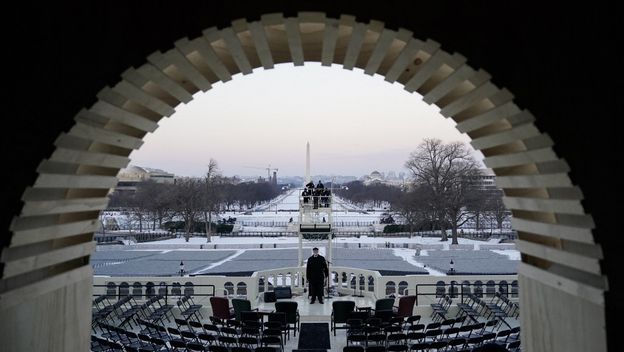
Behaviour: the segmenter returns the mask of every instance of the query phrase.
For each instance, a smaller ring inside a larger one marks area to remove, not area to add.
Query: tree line
[[[113,192],[110,196],[109,208],[121,208],[129,213],[132,219],[138,223],[140,232],[145,224],[153,229],[162,228],[164,223],[175,218],[183,219],[185,238],[187,242],[196,223],[202,221],[205,225],[205,231],[207,235],[207,242],[211,242],[211,235],[214,231],[212,217],[220,212],[228,210],[246,210],[274,198],[282,192],[269,182],[253,183],[239,183],[237,179],[225,177],[221,173],[215,160],[211,158],[206,174],[200,178],[179,178],[172,184],[159,183],[148,181],[138,183],[136,192]]]
[[[366,186],[361,182],[352,182],[338,191],[339,195],[357,204],[369,203],[378,204],[389,202],[392,210],[401,215],[410,232],[417,230],[441,230],[442,241],[448,240],[447,230],[451,231],[452,243],[457,244],[458,229],[468,221],[474,221],[478,230],[484,218],[496,221],[499,230],[510,214],[502,202],[502,190],[492,187],[484,187],[481,171],[467,146],[458,142],[444,144],[440,139],[425,139],[410,155],[405,165],[412,175],[411,181],[405,189],[382,184],[374,184]]]
[[[366,207],[368,204],[378,208],[382,207],[385,203],[392,204],[396,202],[401,196],[401,190],[397,187],[381,183],[374,183],[366,186],[362,181],[352,181],[345,184],[335,190],[335,193],[339,196],[348,200],[352,203],[361,207]]]

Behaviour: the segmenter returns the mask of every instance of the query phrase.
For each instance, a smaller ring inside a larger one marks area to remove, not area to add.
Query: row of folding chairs
[[[477,323],[478,317],[482,316],[488,320],[493,318],[498,319],[501,324],[505,324],[509,328],[511,328],[510,324],[506,321],[506,318],[519,318],[519,308],[517,304],[511,301],[505,296],[497,292],[492,301],[488,302],[474,295],[468,295],[465,302],[457,304],[458,308],[457,316],[466,316]]]
[[[142,304],[138,304],[131,296],[126,296],[116,302],[103,306],[98,305],[103,301],[99,300],[94,308],[92,324],[93,331],[97,333],[96,328],[101,324],[112,324],[121,327],[128,325],[132,328],[134,327],[133,322],[136,324],[138,318],[159,323],[166,319],[170,322],[170,317],[174,318],[171,309],[174,307],[165,303],[165,298],[162,296],[153,297]]]
[[[229,348],[227,347],[214,345],[210,346],[205,346],[201,344],[190,342],[187,343],[179,342],[169,345],[156,345],[148,343],[141,345],[127,345],[96,336],[97,335],[91,335],[91,346],[90,350],[94,352],[137,352],[160,351],[188,351],[192,352],[196,351],[200,352],[204,351],[213,352],[278,352],[278,349],[272,347],[260,346],[255,348],[239,347],[238,346]]]
[[[186,321],[182,319],[176,319],[176,324],[178,324],[178,329],[168,328],[170,333],[177,331],[185,337],[204,336],[204,340],[209,338],[215,341],[215,343],[226,346],[239,346],[244,347],[258,345],[279,345],[282,349],[287,336],[288,326],[284,318],[280,321],[270,321],[262,323],[255,321],[244,321],[238,326],[234,326],[210,324],[201,324],[194,321]]]
[[[211,324],[204,324],[200,321],[181,318],[174,319],[178,329],[182,331],[202,332],[217,335],[222,335],[226,332],[234,331],[238,334],[260,336],[263,328],[269,328],[280,329],[284,335],[284,339],[290,338],[290,326],[287,322],[285,313],[281,312],[268,313],[268,321],[262,324],[262,317],[258,314],[251,314],[243,315],[244,320],[226,320],[210,316]],[[256,313],[254,312],[243,312],[246,313]]]
[[[193,300],[191,296],[186,295],[181,297],[176,303],[179,309],[180,309],[180,313],[184,318],[188,320],[192,318],[199,322],[200,322],[203,317],[200,310],[204,307],[200,304],[196,304]]]
[[[167,304],[164,296],[154,296],[147,300],[140,308],[138,312],[139,318],[156,323],[162,323],[165,318],[168,322],[172,322],[170,318],[174,318],[172,310],[174,305]]]
[[[455,327],[459,327],[463,326],[466,321],[466,317],[464,316],[454,318],[449,318],[439,322],[431,322],[427,324],[418,323],[414,324],[407,325],[405,329],[407,333],[412,332],[425,332],[430,330],[439,329],[445,329]]]
[[[499,303],[495,304],[506,313],[508,317],[517,318],[519,318],[519,312],[520,314],[519,306],[516,302],[512,302],[507,296],[499,293],[498,295]]]
[[[171,347],[166,339],[153,337],[140,333],[138,333],[109,325],[103,327],[106,331],[99,337],[101,338],[117,344],[123,346],[124,350],[147,350],[151,351],[166,350]]]
[[[432,308],[432,312],[430,316],[433,322],[442,321],[447,319],[447,314],[450,307],[452,303],[452,299],[448,295],[444,295],[435,303],[430,304],[431,308]]]
[[[178,328],[162,326],[141,320],[138,322],[145,328],[140,332],[149,336],[164,339],[168,341],[177,340],[185,342],[199,343],[206,346],[213,345],[219,345],[227,347],[249,347],[267,345],[279,345],[281,349],[287,336],[286,334],[288,326],[283,315],[280,321],[269,321],[262,324],[254,321],[244,322],[239,325],[228,325],[228,322],[218,319],[211,319],[215,324],[203,324],[194,320],[187,320],[179,318],[173,319]]]
[[[228,349],[266,347],[276,346],[282,352],[284,347],[280,329],[264,329],[261,336],[252,336],[239,333],[236,328],[221,328],[218,335],[201,332],[197,333],[186,330],[181,330],[171,327],[166,328],[144,321],[140,322],[147,328],[137,333],[107,324],[102,327],[105,332],[98,337],[122,346],[126,350],[136,350],[140,349],[153,351],[168,350],[179,350],[186,351],[189,345],[200,346],[206,349],[216,346]],[[209,325],[207,331],[213,330]]]
[[[356,344],[368,346],[375,345],[388,346],[396,344],[407,345],[438,342],[446,342],[446,345],[455,347],[467,345],[476,346],[487,340],[498,339],[502,342],[506,342],[505,338],[509,335],[508,331],[496,333],[491,332],[477,333],[471,336],[464,331],[460,336],[460,328],[449,328],[445,330],[437,329],[430,330],[426,332],[414,332],[406,333],[398,332],[385,334],[381,331],[372,331],[356,330],[347,333],[347,345]]]
[[[444,330],[455,331],[459,331],[459,326],[463,326],[464,318],[452,319],[447,319],[442,322],[433,322],[426,325],[418,323],[417,319],[412,320],[412,324],[403,325],[401,321],[396,323],[386,322],[376,318],[369,318],[364,320],[351,318],[347,320],[347,331],[346,333],[347,345],[351,343],[364,343],[367,347],[371,342],[377,345],[382,344],[386,345],[396,343],[409,343],[409,341],[415,341],[420,340],[426,337],[433,338],[443,334]]]
[[[109,305],[101,306],[99,305],[105,301],[96,300],[96,306],[93,313],[92,320],[98,322],[103,321],[109,323],[114,321],[118,321],[118,325],[122,326],[126,324],[131,324],[130,322],[134,315],[144,307],[137,303],[135,299],[131,296],[126,296]]]
[[[94,352],[123,352],[124,350],[122,345],[116,342],[105,339],[95,335],[91,335],[91,343],[90,350]]]
[[[507,296],[497,291],[489,303],[484,304],[489,310],[489,315],[498,314],[502,314],[506,317],[519,318],[519,307],[516,303],[509,300]]]
[[[406,334],[398,333],[394,333],[387,336],[384,341],[382,334],[374,333],[369,336],[356,333],[348,336],[347,342],[347,346],[356,346],[365,347],[366,351],[373,350],[383,351],[383,347],[388,351],[405,351],[409,350],[418,351],[426,351],[430,350],[445,351],[467,351],[485,344],[496,344],[514,351],[520,351],[520,328],[507,329],[496,332],[492,330],[488,331],[484,323],[462,326],[461,327],[449,328],[443,331],[439,329],[428,330],[425,332],[415,332]],[[493,327],[497,324],[487,324]]]
[[[441,351],[469,352],[473,351],[475,348],[487,345],[497,345],[511,352],[520,352],[520,340],[511,343],[503,344],[504,343],[490,342],[471,345],[461,344],[461,340],[454,340],[448,342],[442,341],[423,343],[414,344],[410,346],[405,344],[396,344],[385,346],[368,346],[352,345],[343,347],[343,352],[415,352],[422,352]]]

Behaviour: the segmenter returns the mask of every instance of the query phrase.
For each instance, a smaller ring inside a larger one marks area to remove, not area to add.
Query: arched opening
[[[121,284],[120,282],[118,294],[120,298],[121,297],[127,296],[130,294],[129,285],[127,282],[122,282]]]
[[[499,286],[498,292],[502,295],[506,297],[508,296],[509,291],[509,287],[507,281],[503,280],[501,281],[500,281],[498,286]]]
[[[488,280],[486,284],[486,296],[488,297],[493,297],[496,291],[496,285],[495,281],[492,280]]]
[[[168,294],[168,290],[166,282],[160,282],[159,285],[158,291],[158,295],[163,296],[167,296]]]
[[[173,282],[171,288],[171,295],[174,296],[180,297],[182,294],[182,285],[179,283],[181,282]]]
[[[513,298],[517,298],[518,296],[518,282],[517,280],[513,280],[511,284],[511,297]]]
[[[476,280],[474,284],[474,295],[477,297],[482,298],[483,296],[483,284],[480,280]]]
[[[143,295],[143,291],[142,284],[139,282],[134,282],[132,286],[132,296],[136,299],[142,299]]]
[[[234,284],[231,282],[229,281],[224,283],[224,293],[229,296],[234,295]]]
[[[366,290],[366,279],[364,275],[362,274],[361,273],[358,277],[360,278],[358,280],[359,284],[359,288],[358,288],[360,292],[362,292]]]
[[[113,282],[108,282],[106,285],[106,293],[107,297],[112,298],[116,297],[117,295],[117,285]]]
[[[191,282],[186,282],[184,285],[184,295],[187,296],[193,296],[195,291],[194,286],[195,285]]]
[[[375,284],[375,280],[373,276],[369,276],[368,279],[368,291],[370,292],[374,292],[375,290],[374,291]]]
[[[145,286],[146,286],[145,294],[146,298],[152,298],[154,295],[155,297],[155,290],[154,286],[155,286],[153,282],[147,282]]]
[[[122,83],[102,93],[99,103],[78,115],[76,126],[60,139],[58,148],[44,167],[25,201],[24,210],[11,229],[13,237],[10,247],[28,246],[44,241],[72,238],[53,258],[27,267],[19,267],[20,254],[3,260],[5,266],[2,279],[7,291],[3,292],[3,306],[10,307],[48,291],[34,290],[25,296],[18,291],[28,285],[45,285],[54,280],[60,283],[55,288],[78,284],[87,289],[90,271],[85,262],[92,250],[89,234],[96,228],[96,213],[105,207],[104,193],[114,182],[115,171],[124,165],[129,151],[139,147],[143,134],[155,128],[153,121],[171,114],[176,105],[190,100],[190,91],[208,89],[211,80],[228,80],[235,71],[247,72],[255,65],[269,68],[276,62],[294,62],[301,65],[305,60],[317,59],[327,64],[336,61],[348,68],[359,67],[405,85],[407,90],[419,92],[425,100],[441,107],[443,114],[458,121],[458,129],[469,134],[499,176],[515,218],[523,260],[520,269],[520,288],[562,293],[602,313],[604,282],[598,262],[601,258],[600,246],[595,246],[591,232],[592,221],[580,204],[581,195],[568,178],[566,165],[552,150],[552,141],[536,129],[531,114],[516,107],[509,92],[495,86],[481,73],[465,65],[461,58],[441,51],[435,43],[413,40],[372,24],[358,24],[352,19],[329,19],[321,13],[286,19],[282,16],[270,16],[252,26],[244,20],[237,25],[232,38],[230,31],[210,31],[199,42],[206,41],[211,48],[216,41],[243,41],[247,33],[255,59],[226,52],[241,46],[225,45],[226,53],[207,61],[199,49],[192,50],[198,42],[182,41],[173,51],[150,58],[152,71],[142,68],[129,70]],[[258,42],[251,34],[251,28],[278,27],[264,30],[265,36],[274,29],[287,33],[280,43],[291,51],[273,52],[262,44],[277,39],[270,36]],[[318,24],[319,30],[330,38],[333,50],[325,50],[328,46],[326,38],[316,42],[301,30],[307,22]],[[43,198],[31,196],[45,193],[47,189],[64,189],[45,201],[55,203],[42,208],[37,203]],[[46,256],[48,248],[33,246],[25,257]],[[341,33],[332,29],[342,26],[352,29],[342,36],[342,45],[336,45]],[[88,206],[73,204],[72,199],[92,199]],[[390,53],[377,48],[391,47],[395,40],[402,43]],[[536,304],[530,295],[521,295],[521,299]],[[416,57],[420,59],[418,68],[409,66]],[[361,51],[362,43],[368,43],[369,52]],[[198,60],[205,60],[203,68],[195,66]],[[324,50],[312,51],[313,43]],[[56,163],[67,163],[73,167],[61,167]],[[288,40],[294,34],[297,41]]]
[[[466,295],[470,295],[472,293],[471,286],[470,282],[468,280],[464,280],[463,282],[462,280],[461,292],[462,296]]]
[[[438,281],[436,284],[436,298],[440,298],[445,296],[444,295],[446,294],[446,285],[444,281]]]
[[[247,294],[247,284],[244,282],[239,282],[237,285],[236,294],[242,296],[246,296]]]
[[[459,289],[459,285],[457,281],[453,280],[452,279],[449,289],[449,294],[451,298],[457,298],[457,296]]]
[[[387,296],[392,295],[396,293],[396,283],[393,281],[387,281],[385,287],[385,295]]]
[[[405,281],[400,281],[398,285],[398,294],[401,295],[406,295],[406,291],[408,287],[408,283]]]

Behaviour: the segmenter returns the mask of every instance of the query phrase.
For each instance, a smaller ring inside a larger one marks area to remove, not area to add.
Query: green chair
[[[375,307],[372,311],[373,316],[380,318],[385,321],[389,320],[393,315],[393,308],[395,300],[394,298],[384,298],[382,299],[377,299],[375,303]]]
[[[251,303],[249,300],[245,299],[233,298],[232,300],[232,304],[234,311],[235,318],[237,321],[241,321],[241,313],[247,311],[256,311],[259,309],[252,309],[251,307]]]
[[[275,302],[275,312],[281,312],[285,313],[286,317],[286,322],[288,325],[288,331],[291,327],[291,325],[294,332],[294,337],[296,337],[297,330],[299,332],[300,322],[300,316],[298,310],[298,303],[291,301],[285,301],[281,302]]]
[[[347,327],[346,325],[340,326],[335,325],[338,324],[346,324],[350,314],[354,311],[355,305],[355,301],[332,301],[331,325],[330,326],[333,331],[335,337],[336,335],[336,329],[346,329]]]

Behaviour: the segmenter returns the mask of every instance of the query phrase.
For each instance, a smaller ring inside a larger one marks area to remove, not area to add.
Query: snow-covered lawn
[[[337,244],[344,243],[375,243],[382,244],[388,242],[392,244],[434,244],[443,245],[443,250],[447,250],[452,249],[451,241],[443,242],[437,237],[427,237],[415,236],[411,238],[401,237],[388,238],[386,237],[378,237],[360,236],[359,238],[355,237],[338,237],[333,239],[333,243]],[[298,242],[298,238],[294,236],[292,237],[231,237],[211,236],[211,244],[248,244],[273,243],[277,242],[282,243],[291,243],[295,246]],[[196,244],[198,245],[207,243],[205,237],[191,237],[187,243],[184,238],[177,238],[158,241],[148,242],[137,244],[138,246],[142,245],[151,246],[161,244]],[[514,243],[500,244],[498,239],[491,239],[487,241],[481,241],[462,238],[458,238],[459,245],[473,245],[477,250],[480,245],[503,245],[511,248],[515,248]],[[502,254],[509,255],[502,252],[506,251],[501,250]]]

